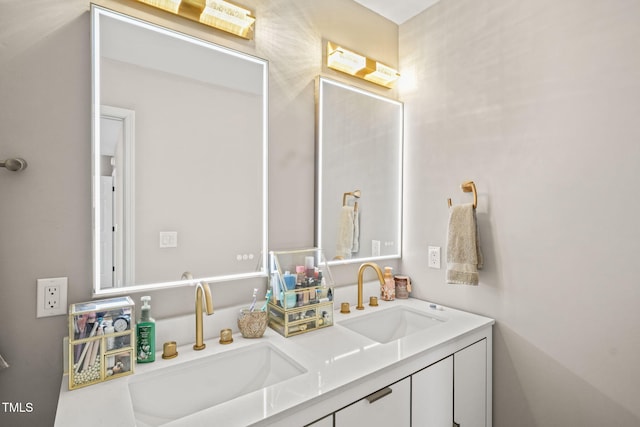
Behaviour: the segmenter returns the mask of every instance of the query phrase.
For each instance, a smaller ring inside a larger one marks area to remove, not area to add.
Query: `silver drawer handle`
[[[386,388],[380,390],[366,397],[366,398],[369,402],[371,404],[380,399],[392,393],[392,389],[390,387],[386,387]]]

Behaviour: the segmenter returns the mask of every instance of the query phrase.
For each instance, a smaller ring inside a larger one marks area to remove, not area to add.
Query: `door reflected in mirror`
[[[184,285],[194,281],[179,280],[185,271],[192,272],[196,280],[218,281],[266,275],[267,185],[267,65],[266,61],[92,5],[93,57],[93,147],[92,151],[94,223],[94,294],[105,294]]]
[[[403,107],[401,103],[355,87],[320,77],[318,81],[317,100],[316,230],[316,245],[323,249],[330,263],[344,263],[393,258],[399,258],[401,254]]]

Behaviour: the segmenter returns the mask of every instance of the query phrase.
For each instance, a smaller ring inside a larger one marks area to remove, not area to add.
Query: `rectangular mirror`
[[[316,245],[323,250],[330,264],[345,263],[401,257],[403,117],[403,107],[401,103],[358,88],[320,77],[317,83],[317,103],[316,228]]]
[[[213,282],[266,275],[267,239],[267,99],[268,66],[266,61],[105,9],[92,5],[92,135],[94,294],[124,293],[145,289],[185,285],[199,279]],[[193,281],[180,280],[186,270],[193,274]]]

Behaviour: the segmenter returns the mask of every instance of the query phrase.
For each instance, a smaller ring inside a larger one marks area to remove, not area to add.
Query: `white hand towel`
[[[354,230],[354,210],[353,206],[342,206],[339,219],[336,252],[336,258],[341,259],[350,259],[353,246]]]
[[[472,204],[454,205],[450,210],[448,234],[447,249],[447,283],[456,284],[478,285],[479,281],[478,269],[481,269],[483,265],[483,256],[480,248],[479,235],[475,211]]]
[[[354,209],[353,214],[353,243],[351,249],[351,253],[355,253],[359,252],[359,211]]]

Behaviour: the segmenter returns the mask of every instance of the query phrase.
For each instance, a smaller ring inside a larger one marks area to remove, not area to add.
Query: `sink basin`
[[[268,343],[262,343],[213,355],[132,377],[129,382],[129,390],[137,425],[142,426],[158,426],[219,404],[243,395],[286,380],[306,372],[303,367]]]
[[[368,338],[383,344],[399,339],[441,324],[445,321],[429,315],[423,312],[402,306],[396,306],[381,311],[354,318],[339,322],[339,324],[355,332]]]

